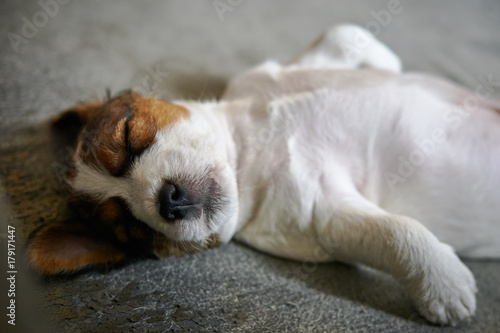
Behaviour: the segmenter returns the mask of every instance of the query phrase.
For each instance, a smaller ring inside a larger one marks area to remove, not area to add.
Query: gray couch
[[[49,120],[63,109],[81,101],[104,96],[106,87],[114,92],[132,87],[141,92],[168,99],[204,99],[220,97],[228,78],[268,58],[284,61],[306,46],[330,25],[346,22],[367,25],[400,56],[406,69],[436,73],[474,89],[481,78],[491,76],[500,82],[500,2],[453,0],[435,2],[402,0],[395,8],[392,1],[231,1],[227,0],[198,2],[176,1],[61,1],[57,6],[51,0],[33,1],[7,0],[0,4],[0,196],[3,245],[7,224],[16,226],[17,260],[22,260],[21,247],[29,232],[43,223],[65,220],[67,198],[57,177],[66,153],[65,147],[50,131]],[[88,272],[69,279],[39,279],[20,269],[17,275],[17,326],[6,325],[4,313],[1,325],[13,332],[47,331],[84,332],[210,332],[500,332],[500,261],[465,261],[476,277],[479,286],[477,316],[456,328],[443,328],[429,325],[416,311],[405,291],[390,277],[367,268],[333,264],[297,263],[269,256],[234,242],[213,250],[187,257],[139,261],[109,272]],[[500,86],[493,86],[496,97],[500,97]]]

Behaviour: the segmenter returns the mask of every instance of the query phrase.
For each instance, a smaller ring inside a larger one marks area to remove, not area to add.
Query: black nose
[[[159,212],[162,217],[169,222],[172,221],[183,219],[190,216],[198,210],[198,206],[193,202],[189,193],[180,186],[173,184],[169,182],[165,182],[159,192]]]

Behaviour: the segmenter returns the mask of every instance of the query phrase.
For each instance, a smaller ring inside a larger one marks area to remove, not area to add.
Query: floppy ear
[[[93,265],[107,265],[117,263],[123,260],[126,256],[125,251],[114,245],[112,241],[98,237],[86,224],[79,222],[73,223],[55,223],[44,225],[36,230],[30,235],[28,243],[28,254],[32,267],[36,269],[39,273],[46,275],[66,273],[73,273]]]
[[[60,115],[54,119],[53,123],[53,127],[68,134],[76,136],[89,121],[96,109],[97,109],[104,104],[100,101],[91,103],[79,105],[66,110]]]

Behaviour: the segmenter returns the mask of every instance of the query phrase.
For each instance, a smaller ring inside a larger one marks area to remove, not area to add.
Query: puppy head
[[[237,202],[236,182],[226,154],[225,144],[214,131],[207,113],[199,110],[189,110],[181,106],[154,99],[147,98],[129,91],[107,101],[79,106],[65,112],[56,122],[56,126],[66,128],[71,125],[78,130],[76,146],[67,180],[72,192],[76,215],[70,223],[45,225],[32,234],[29,253],[33,264],[41,273],[54,273],[74,271],[92,264],[107,264],[120,261],[127,256],[150,253],[160,257],[202,250],[215,244],[221,227],[235,214]]]

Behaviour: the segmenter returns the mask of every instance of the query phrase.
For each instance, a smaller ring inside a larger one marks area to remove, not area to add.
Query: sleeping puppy
[[[106,101],[77,106],[65,112],[55,123],[60,127],[78,124],[79,132],[67,182],[71,188],[76,214],[71,222],[46,224],[32,234],[29,251],[33,266],[43,274],[68,273],[93,265],[120,262],[125,258],[148,253],[160,257],[200,251],[236,239],[268,253],[297,260],[334,261],[365,264],[391,274],[407,288],[420,312],[432,323],[454,324],[475,314],[475,278],[454,252],[464,256],[498,258],[500,254],[500,117],[498,107],[486,102],[487,90],[479,86],[474,95],[440,79],[414,74],[402,74],[398,58],[368,32],[356,26],[340,26],[329,30],[310,47],[285,66],[270,61],[233,79],[219,102],[177,101],[172,103],[150,98],[128,91]]]

